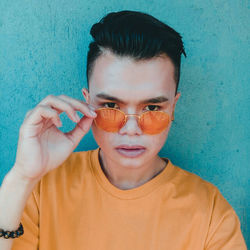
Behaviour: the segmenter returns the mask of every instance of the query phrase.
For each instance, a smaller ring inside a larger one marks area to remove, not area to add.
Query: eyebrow
[[[167,102],[168,100],[168,98],[164,96],[157,96],[159,97],[155,97],[144,100],[141,101],[140,104],[153,103],[160,103]],[[97,98],[98,96],[98,98],[107,100],[114,101],[124,104],[126,104],[126,102],[120,99],[109,95],[104,93],[100,93],[96,95]]]

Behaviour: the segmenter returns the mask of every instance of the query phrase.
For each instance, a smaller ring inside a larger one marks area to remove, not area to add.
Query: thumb
[[[89,130],[92,124],[94,118],[90,118],[86,116],[85,116],[83,117],[82,117],[79,123],[77,123],[76,127],[72,130],[64,134],[74,143],[74,147],[76,147],[84,136]]]

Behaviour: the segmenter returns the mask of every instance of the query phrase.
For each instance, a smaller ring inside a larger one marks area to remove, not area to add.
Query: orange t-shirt
[[[83,152],[73,152],[58,168],[51,171],[40,180],[34,189],[28,200],[21,220],[24,228],[24,234],[19,238],[14,239],[13,250],[141,250],[199,250],[203,249],[214,250],[246,250],[246,245],[240,227],[240,222],[234,210],[222,195],[217,187],[194,174],[172,164],[168,158],[163,158],[167,163],[162,172],[141,186],[127,190],[122,190],[112,185],[103,172],[98,159],[99,148]]]

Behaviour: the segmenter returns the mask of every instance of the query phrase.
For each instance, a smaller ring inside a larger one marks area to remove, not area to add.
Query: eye
[[[115,103],[109,102],[101,104],[101,106],[108,108],[116,108],[119,106]],[[117,106],[115,106],[116,104]]]
[[[146,107],[150,108],[145,110],[149,111],[159,111],[161,107],[162,106],[154,105],[149,105],[147,106]]]

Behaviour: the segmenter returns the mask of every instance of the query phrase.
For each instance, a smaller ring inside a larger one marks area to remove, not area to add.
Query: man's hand
[[[11,171],[15,171],[22,179],[38,180],[48,172],[62,164],[77,146],[83,137],[89,130],[93,121],[96,116],[95,112],[91,113],[91,107],[85,102],[64,95],[56,96],[50,95],[45,98],[33,109],[26,113],[25,119],[19,130],[19,137],[15,164]],[[69,118],[73,121],[77,123],[75,128],[71,131],[66,133],[61,132],[57,127],[62,126],[59,114],[63,112],[66,112]],[[84,115],[80,120],[76,112],[77,111],[81,111]]]

